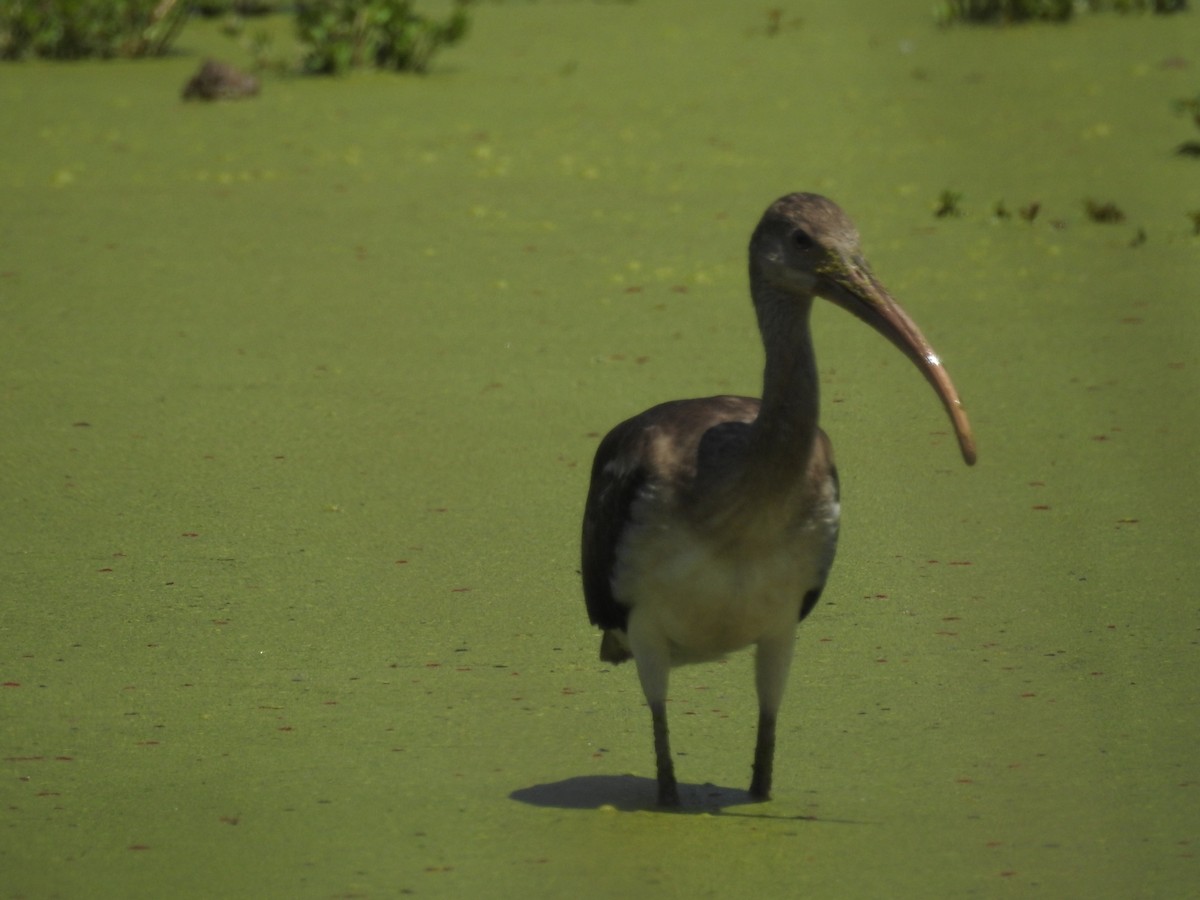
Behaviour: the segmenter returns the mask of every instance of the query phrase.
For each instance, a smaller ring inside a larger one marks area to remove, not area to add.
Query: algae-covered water
[[[2,67],[0,153],[0,565],[0,897],[1183,897],[1200,882],[1200,603],[1196,599],[1195,448],[1200,440],[1200,244],[1188,215],[1200,208],[1200,163],[1172,152],[1196,131],[1170,104],[1200,91],[1200,15],[1084,17],[1065,27],[937,30],[925,4],[811,2],[783,10],[776,35],[765,10],[740,4],[543,2],[479,4],[472,34],[422,78],[364,74],[337,81],[267,75],[257,100],[184,105],[178,91],[206,54],[248,62],[214,27],[192,22],[168,60]],[[633,670],[600,664],[576,577],[578,521],[597,435],[628,414],[669,398],[759,389],[761,353],[745,286],[745,241],[765,205],[792,189],[830,194],[857,220],[874,270],[922,325],[956,379],[976,427],[981,462],[967,470],[927,385],[886,343],[831,306],[814,313],[825,412],[843,476],[843,541],[824,601],[802,628],[781,727],[774,802],[745,802],[756,715],[748,654],[674,674],[671,724],[688,815],[654,811],[650,725]],[[1087,200],[1119,205],[1124,222],[1090,222]],[[933,215],[945,190],[961,193],[961,217]]]

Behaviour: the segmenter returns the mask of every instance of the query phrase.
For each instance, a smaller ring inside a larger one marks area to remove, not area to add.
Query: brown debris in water
[[[260,85],[259,79],[232,66],[209,58],[202,65],[198,71],[185,85],[182,92],[182,99],[187,100],[197,99],[211,101],[223,99],[239,99],[255,96],[259,93]]]

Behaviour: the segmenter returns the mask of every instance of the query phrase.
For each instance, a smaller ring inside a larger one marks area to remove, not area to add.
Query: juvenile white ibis
[[[937,356],[916,325],[873,276],[860,252],[856,227],[835,203],[816,194],[794,193],[769,206],[749,243],[750,289],[766,354],[762,399],[722,396],[665,402],[619,424],[600,442],[594,461],[582,529],[582,581],[590,621],[604,630],[599,658],[614,664],[633,658],[652,717],[659,806],[678,806],[679,796],[669,742],[666,705],[671,667],[717,659],[754,644],[759,717],[750,793],[757,801],[770,798],[777,718],[793,654],[797,626],[816,605],[834,558],[840,514],[838,476],[829,439],[818,426],[818,379],[809,326],[813,297],[820,296],[850,311],[888,338],[914,362],[940,397],[954,427],[965,463],[974,464],[975,450],[970,426],[955,388]]]

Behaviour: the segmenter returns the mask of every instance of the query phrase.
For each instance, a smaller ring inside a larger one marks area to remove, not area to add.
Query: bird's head
[[[750,255],[752,277],[780,291],[800,296],[825,295],[826,291],[848,280],[854,271],[866,268],[859,253],[859,235],[853,223],[835,203],[817,194],[799,193],[786,196],[772,204],[764,214],[751,238]]]
[[[970,425],[956,390],[936,353],[915,323],[874,276],[861,253],[857,228],[839,206],[825,197],[809,193],[796,193],[780,198],[767,209],[754,232],[750,246],[751,283],[761,321],[765,321],[763,303],[792,301],[806,318],[809,300],[818,295],[856,315],[890,340],[912,360],[938,394],[954,426],[965,462],[974,464],[976,456]]]

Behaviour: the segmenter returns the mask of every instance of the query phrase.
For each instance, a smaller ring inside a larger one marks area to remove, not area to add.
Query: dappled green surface
[[[1200,843],[1193,468],[1199,384],[1195,162],[1170,155],[1192,128],[1169,104],[1197,92],[1199,16],[1082,19],[1066,28],[937,31],[924,4],[879,3],[870,17],[816,2],[770,37],[756,8],[698,17],[680,2],[483,4],[470,37],[422,79],[363,73],[346,81],[268,78],[256,101],[184,106],[177,92],[205,53],[244,63],[212,29],[189,24],[173,60],[4,68],[5,139],[0,140],[3,571],[0,628],[0,891],[5,897],[330,896],[766,896],[1177,896],[1196,883]],[[781,729],[775,802],[744,805],[755,717],[748,656],[675,674],[672,724],[685,796],[702,816],[652,812],[650,727],[633,671],[599,665],[575,576],[577,522],[597,431],[662,398],[757,389],[759,352],[744,282],[744,243],[763,206],[793,188],[829,193],[858,220],[872,264],[942,352],[974,418],[981,464],[965,469],[929,390],[898,353],[836,309],[815,313],[826,414],[844,478],[844,540],[825,601],[804,625]],[[1085,220],[1083,200],[1119,203],[1127,221],[1103,226]],[[1013,209],[1040,201],[1036,221],[990,219],[996,199]],[[931,215],[945,189],[962,193],[963,218]]]

